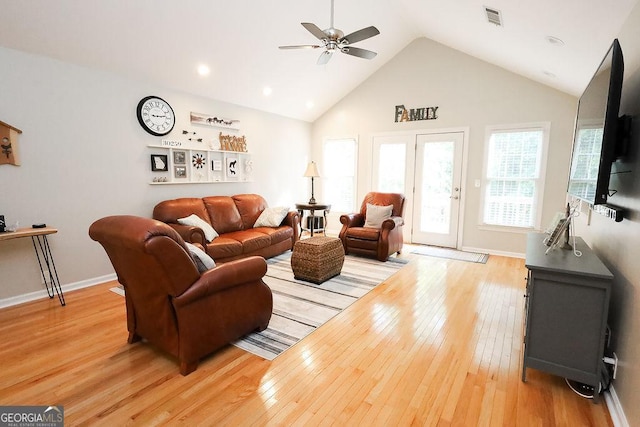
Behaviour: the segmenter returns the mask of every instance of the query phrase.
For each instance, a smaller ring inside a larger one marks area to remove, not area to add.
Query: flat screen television
[[[624,69],[624,62],[621,48],[616,38],[580,98],[576,118],[568,191],[570,195],[594,205],[605,204],[609,195],[609,182],[613,163],[621,154],[621,145],[622,123],[618,116],[620,106]]]

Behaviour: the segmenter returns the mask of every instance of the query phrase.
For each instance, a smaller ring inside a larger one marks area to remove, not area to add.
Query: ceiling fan
[[[330,27],[324,30],[312,23],[301,23],[306,29],[323,43],[320,45],[297,45],[279,46],[280,49],[312,49],[323,48],[325,49],[317,60],[317,65],[324,65],[330,60],[334,52],[337,51],[354,56],[367,59],[373,59],[377,54],[376,52],[352,46],[355,43],[372,37],[380,34],[379,30],[374,26],[370,26],[359,30],[344,36],[344,32],[339,29],[334,28],[334,0],[331,0],[331,18]]]

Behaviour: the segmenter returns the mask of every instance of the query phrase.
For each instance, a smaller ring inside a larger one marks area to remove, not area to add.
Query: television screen
[[[593,205],[606,203],[609,192],[608,187],[612,164],[616,158],[616,147],[618,140],[618,117],[624,68],[622,54],[619,42],[615,39],[611,47],[580,98],[578,107],[568,188],[568,193]]]

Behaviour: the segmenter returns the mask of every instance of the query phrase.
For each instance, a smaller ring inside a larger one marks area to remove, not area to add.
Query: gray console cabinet
[[[525,265],[528,271],[525,299],[525,328],[522,380],[526,382],[526,368],[533,368],[590,385],[595,388],[594,403],[598,401],[598,392],[600,383],[609,303],[613,275],[591,250],[581,238],[576,238],[576,248],[583,253],[581,257],[576,257],[572,250],[556,249],[545,254],[548,247],[543,244],[545,233],[528,233]]]

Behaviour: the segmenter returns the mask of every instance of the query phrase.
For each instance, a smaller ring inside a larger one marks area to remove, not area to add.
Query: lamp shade
[[[315,162],[311,161],[308,165],[306,170],[304,174],[304,177],[318,177],[320,176],[316,165]]]

